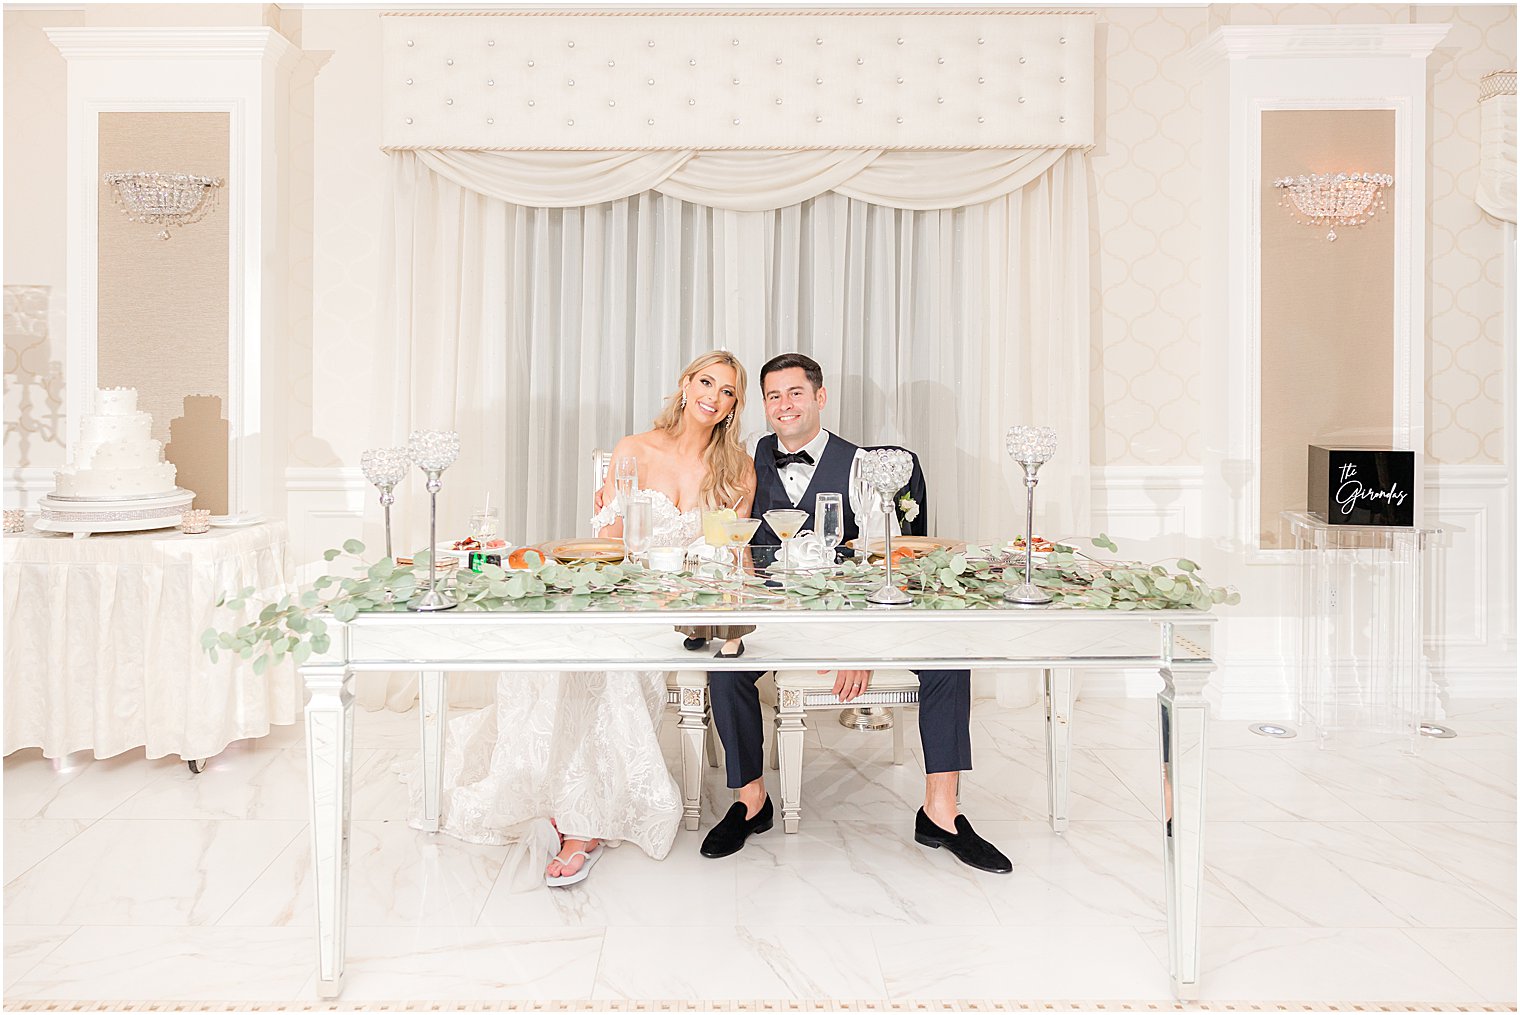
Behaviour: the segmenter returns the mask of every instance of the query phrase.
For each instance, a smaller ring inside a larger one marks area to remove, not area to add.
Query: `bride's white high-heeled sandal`
[[[546,875],[545,882],[547,886],[554,887],[567,886],[585,880],[594,864],[599,860],[604,850],[604,844],[599,843],[589,850],[578,850],[563,858],[555,857],[562,865],[579,856],[584,858],[584,862],[578,870],[568,875],[554,876]]]

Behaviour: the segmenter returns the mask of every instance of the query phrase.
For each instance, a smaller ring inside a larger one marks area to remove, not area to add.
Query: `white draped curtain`
[[[1088,239],[1084,152],[541,153],[393,152],[395,321],[406,426],[459,428],[465,451],[445,481],[444,517],[457,520],[489,493],[512,539],[535,541],[582,531],[589,513],[589,454],[647,426],[685,363],[715,346],[733,350],[752,372],[745,432],[764,429],[753,375],[769,356],[795,349],[822,363],[831,397],[825,424],[860,444],[900,443],[919,452],[928,478],[935,532],[978,539],[1012,534],[1022,491],[1002,450],[1002,434],[1012,422],[1049,423],[1061,435],[1061,451],[1043,474],[1039,511],[1045,532],[1082,532],[1087,520],[1088,412]]]

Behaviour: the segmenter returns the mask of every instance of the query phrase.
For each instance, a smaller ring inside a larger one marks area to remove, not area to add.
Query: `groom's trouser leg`
[[[969,725],[971,701],[970,671],[965,670],[916,670],[919,681],[919,727],[927,774],[967,771],[972,768]]]
[[[764,733],[757,684],[764,671],[723,671],[709,673],[709,688],[713,719],[725,751],[727,782],[729,788],[736,789],[762,778]]]

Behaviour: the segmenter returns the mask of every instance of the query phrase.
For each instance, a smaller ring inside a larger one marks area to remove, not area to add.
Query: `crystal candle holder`
[[[211,512],[207,509],[200,509],[188,508],[182,511],[181,520],[179,527],[182,532],[188,534],[204,534],[210,530],[210,522]]]
[[[1005,438],[1005,447],[1010,457],[1022,467],[1026,489],[1026,517],[1025,556],[1022,583],[1004,593],[1004,601],[1021,606],[1038,606],[1050,603],[1052,598],[1034,584],[1032,564],[1033,548],[1033,498],[1039,468],[1053,457],[1057,448],[1057,436],[1052,427],[1017,425],[1009,428]]]
[[[905,485],[912,476],[912,455],[902,449],[882,449],[866,453],[861,463],[861,477],[866,484],[876,491],[880,498],[884,516],[884,555],[886,566],[886,577],[883,585],[867,595],[867,601],[876,606],[897,607],[911,605],[911,597],[892,582],[892,550],[891,543],[893,508],[892,496]]]
[[[436,558],[436,509],[437,495],[441,487],[441,475],[457,458],[460,448],[459,434],[453,431],[415,430],[409,435],[407,452],[409,458],[427,477],[427,486],[430,496],[430,517],[428,551],[429,565],[429,587],[427,592],[408,606],[410,610],[426,612],[449,609],[458,605],[438,589]]]
[[[25,509],[8,509],[3,511],[3,533],[8,534],[19,534],[25,532]]]
[[[379,490],[379,499],[384,512],[386,556],[393,559],[391,520],[390,509],[395,500],[393,490],[404,478],[409,464],[408,449],[396,447],[368,449],[362,453],[361,468],[366,479]]]

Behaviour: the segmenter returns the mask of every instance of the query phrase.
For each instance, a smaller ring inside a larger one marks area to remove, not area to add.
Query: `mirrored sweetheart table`
[[[1216,616],[1192,610],[1119,611],[1000,608],[961,610],[847,608],[839,610],[696,607],[659,609],[603,603],[591,608],[537,601],[537,608],[469,612],[466,608],[439,613],[371,612],[334,626],[329,652],[312,656],[300,670],[310,695],[305,712],[320,996],[331,999],[341,992],[345,966],[353,730],[354,679],[367,672],[416,671],[420,676],[419,718],[425,817],[437,826],[441,790],[447,671],[601,670],[934,669],[1035,668],[1044,670],[1048,791],[1051,826],[1066,831],[1073,670],[1156,667],[1160,673],[1158,748],[1163,777],[1161,819],[1170,980],[1176,996],[1195,998],[1200,965],[1199,926],[1203,879],[1202,845],[1207,706],[1202,693],[1215,666],[1212,645]],[[742,658],[720,659],[684,650],[673,625],[755,625]],[[681,726],[698,736],[683,742],[683,753],[698,743],[707,703],[704,685],[681,687]]]

